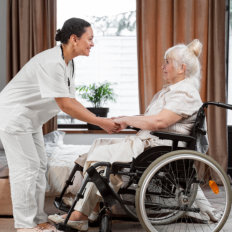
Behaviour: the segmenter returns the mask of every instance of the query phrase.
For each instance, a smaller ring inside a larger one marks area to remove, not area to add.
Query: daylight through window
[[[82,0],[68,0],[69,4],[64,0],[57,0],[57,28],[61,28],[65,20],[72,17],[77,17],[85,19],[91,23],[94,33],[94,46],[91,50],[90,57],[85,57],[81,56],[74,59],[75,67],[75,83],[76,87],[93,83],[97,83],[106,81],[111,82],[116,94],[116,102],[110,102],[104,106],[110,109],[108,117],[124,115],[135,115],[139,113],[138,90],[137,55],[136,32],[136,1],[130,0]],[[82,122],[71,118],[63,112],[58,114],[58,124],[79,124]],[[80,97],[77,92],[75,98],[87,107],[92,107],[90,103]]]

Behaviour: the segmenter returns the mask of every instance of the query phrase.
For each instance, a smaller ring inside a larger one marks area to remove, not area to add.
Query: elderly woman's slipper
[[[71,197],[63,197],[62,200],[65,204],[71,207],[74,201],[75,200]],[[89,221],[93,222],[97,220],[99,213],[94,211],[92,211],[88,218],[89,220]]]
[[[72,221],[68,220],[67,225],[75,229],[82,231],[87,231],[88,229],[88,220],[76,221]],[[60,223],[64,223],[65,219],[60,215],[55,214],[53,215],[49,215],[48,217],[49,221],[50,221],[56,224]]]

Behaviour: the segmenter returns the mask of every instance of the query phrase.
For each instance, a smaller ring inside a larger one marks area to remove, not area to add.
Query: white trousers
[[[47,216],[44,211],[44,204],[46,185],[46,179],[45,175],[47,167],[47,159],[44,144],[42,129],[40,129],[37,133],[27,134],[10,134],[0,130],[0,137],[5,150],[6,156],[8,162],[11,191],[11,195],[13,207],[13,213],[15,224],[15,228],[32,228],[41,223],[47,222]]]

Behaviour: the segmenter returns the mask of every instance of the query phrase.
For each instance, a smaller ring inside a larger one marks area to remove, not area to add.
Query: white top
[[[35,56],[26,64],[23,67],[11,81],[7,85],[0,94],[0,130],[3,130],[9,133],[32,133],[36,131],[46,122],[57,114],[60,110],[54,98],[59,97],[66,97],[75,98],[75,92],[72,61],[66,64],[62,57],[62,52],[60,46],[55,46],[55,47],[40,53]]]
[[[159,113],[164,109],[169,110],[181,116],[182,118],[180,121],[160,131],[165,131],[178,133],[183,134],[190,134],[192,128],[196,118],[197,113],[202,104],[202,101],[199,92],[188,78],[187,78],[175,84],[164,87],[162,90],[155,94],[150,104],[146,110],[145,115],[155,115]],[[154,138],[154,136],[150,135],[150,131],[146,130],[142,130],[137,134],[142,140],[150,138]]]

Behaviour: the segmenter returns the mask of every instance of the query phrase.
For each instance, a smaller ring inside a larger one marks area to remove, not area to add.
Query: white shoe
[[[65,204],[71,207],[74,201],[75,200],[71,197],[63,197],[62,200]],[[98,213],[94,211],[91,211],[93,212],[89,215],[88,219],[92,222],[96,221],[96,220],[98,217]]]
[[[69,225],[71,227],[81,231],[87,231],[88,229],[88,220],[76,221],[72,221],[68,220],[67,225]],[[49,214],[48,219],[51,221],[57,224],[60,223],[64,223],[65,219],[60,215],[54,214],[55,215],[50,215]]]

